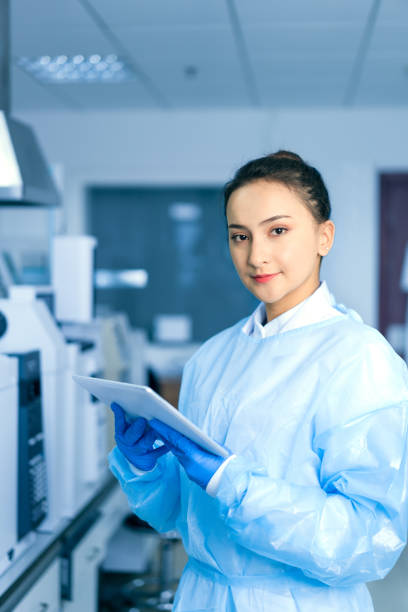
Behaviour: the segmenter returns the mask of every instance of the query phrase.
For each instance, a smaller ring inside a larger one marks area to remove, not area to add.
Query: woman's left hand
[[[225,460],[225,459],[217,455],[210,453],[189,439],[161,421],[157,419],[152,419],[149,423],[150,427],[156,432],[159,437],[177,458],[185,470],[189,478],[205,490],[208,483],[214,474]]]

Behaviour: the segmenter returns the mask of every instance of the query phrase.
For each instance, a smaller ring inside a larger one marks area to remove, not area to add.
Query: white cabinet
[[[106,541],[102,533],[103,526],[100,521],[92,527],[71,552],[68,559],[62,561],[64,570],[69,572],[69,600],[63,600],[62,606],[62,610],[68,612],[97,612],[98,604],[98,582],[99,566],[105,556]]]
[[[51,565],[45,571],[20,602],[14,609],[14,612],[60,612],[60,559],[55,559]]]
[[[62,572],[64,588],[64,592],[69,598],[62,601],[62,612],[97,612],[98,606],[98,588],[99,568],[106,555],[107,542],[119,526],[124,517],[129,511],[127,500],[121,489],[117,487],[114,492],[110,494],[100,508],[100,515],[98,520],[72,548],[69,554],[62,559]]]

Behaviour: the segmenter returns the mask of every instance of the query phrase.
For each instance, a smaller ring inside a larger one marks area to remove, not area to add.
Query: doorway
[[[381,332],[390,342],[401,356],[406,352],[404,346],[404,328],[406,324],[407,308],[407,294],[401,290],[400,284],[405,252],[408,242],[408,173],[381,173],[380,178],[380,224],[379,228],[380,250],[379,269],[380,273],[379,292],[379,328]]]

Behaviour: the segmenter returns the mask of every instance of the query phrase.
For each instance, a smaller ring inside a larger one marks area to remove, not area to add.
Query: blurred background
[[[22,443],[17,418],[22,409],[16,388],[34,375],[27,373],[34,353],[41,394],[37,389],[37,430],[45,436],[38,453],[47,477],[36,503],[44,504],[36,519],[32,507],[22,532],[15,523],[19,514],[18,480],[0,474],[15,509],[0,519],[0,558],[0,604],[16,610],[34,610],[33,599],[22,599],[21,575],[32,576],[23,589],[37,593],[40,584],[50,609],[85,610],[171,609],[171,595],[185,559],[176,533],[160,537],[128,518],[126,505],[108,475],[104,459],[113,442],[112,423],[104,407],[88,396],[74,397],[72,372],[151,385],[176,406],[183,364],[205,339],[250,313],[257,303],[237,279],[229,258],[221,186],[249,159],[282,149],[292,150],[319,169],[329,190],[336,227],[335,245],[323,264],[321,275],[338,301],[356,310],[366,323],[379,329],[403,358],[408,358],[407,294],[408,290],[408,2],[404,0],[286,0],[114,0],[2,0],[0,7],[0,345],[4,375],[0,393],[13,393],[17,417],[10,426],[20,458],[29,441]],[[404,555],[386,580],[369,585],[377,612],[408,610],[407,561]],[[59,469],[72,493],[61,508],[56,467],[61,432],[55,416],[59,399],[65,402],[66,426],[73,432]],[[86,576],[74,553],[81,544],[89,558],[86,603],[60,577],[60,569]],[[80,459],[93,469],[82,484],[78,456],[90,450],[80,438],[81,418],[77,402],[90,403],[88,431],[94,433],[94,456]],[[130,562],[113,542],[129,542],[129,532],[135,537]],[[96,512],[106,523],[87,523]],[[16,380],[14,392],[8,382],[13,374]],[[34,477],[27,466],[29,487]]]

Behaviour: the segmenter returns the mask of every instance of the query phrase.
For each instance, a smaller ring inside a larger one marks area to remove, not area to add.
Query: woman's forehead
[[[284,215],[294,218],[303,218],[310,214],[300,197],[291,189],[282,183],[262,180],[258,180],[241,187],[232,193],[228,202],[227,213],[228,222],[238,224],[244,221],[254,223],[260,222],[271,217]]]

